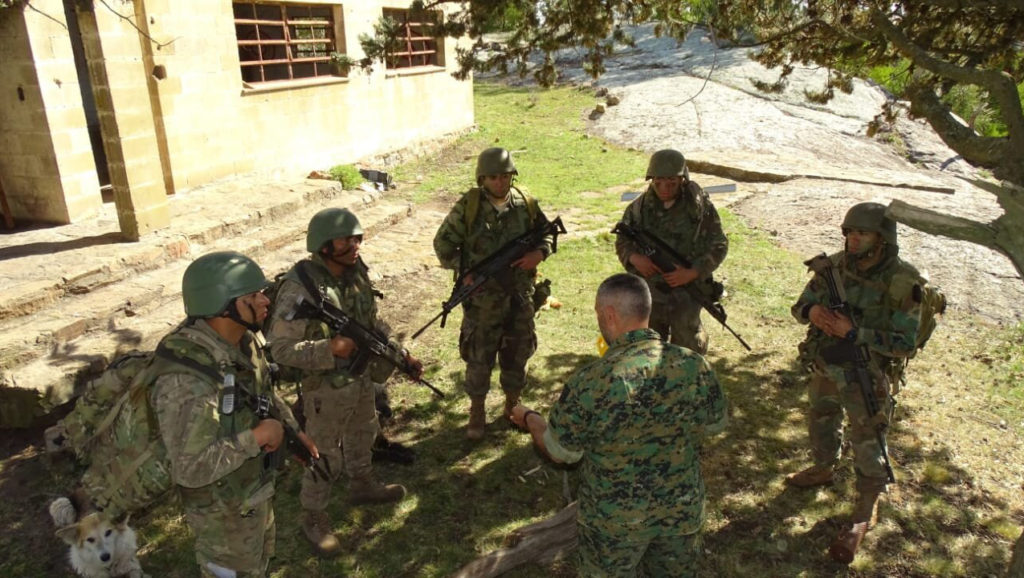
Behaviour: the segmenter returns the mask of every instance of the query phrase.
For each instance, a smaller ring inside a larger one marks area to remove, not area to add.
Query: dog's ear
[[[127,530],[131,514],[127,513],[121,517],[117,520],[114,521],[118,529],[122,531]]]
[[[78,540],[79,529],[77,524],[62,527],[55,531],[56,536],[68,544],[71,545],[77,544]]]

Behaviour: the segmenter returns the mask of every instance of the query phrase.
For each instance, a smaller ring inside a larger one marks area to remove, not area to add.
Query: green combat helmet
[[[188,266],[183,276],[182,291],[186,314],[190,317],[199,318],[213,317],[221,314],[235,298],[263,290],[269,283],[259,265],[243,254],[233,251],[212,252],[200,257]]]
[[[494,147],[482,151],[478,157],[476,169],[476,178],[478,186],[482,183],[482,179],[484,176],[510,173],[518,176],[518,172],[513,162],[509,151],[502,148]]]
[[[306,247],[309,253],[318,253],[323,246],[334,239],[359,235],[363,235],[363,230],[356,215],[347,209],[339,208],[327,208],[316,213],[312,218],[308,226]]]
[[[844,236],[852,229],[879,233],[886,243],[894,247],[897,247],[897,225],[894,220],[885,215],[886,206],[876,202],[863,202],[855,205],[848,210],[842,224],[842,229]]]
[[[647,180],[657,177],[670,177],[681,176],[685,180],[689,179],[688,171],[684,156],[681,152],[673,149],[664,149],[656,152],[651,156],[648,167],[646,177]]]

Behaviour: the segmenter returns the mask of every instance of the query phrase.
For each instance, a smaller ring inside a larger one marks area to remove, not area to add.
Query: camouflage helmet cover
[[[262,290],[270,284],[259,265],[247,256],[234,251],[221,251],[203,255],[191,263],[184,272],[182,284],[182,292],[185,310],[188,316],[200,318],[217,316],[226,310],[233,299]]]
[[[848,210],[842,224],[843,235],[846,235],[849,230],[854,229],[879,233],[886,243],[893,246],[897,245],[897,223],[885,214],[886,206],[876,202],[865,202],[856,204]]]
[[[333,239],[364,234],[361,225],[354,213],[345,208],[327,208],[318,212],[312,217],[308,226],[306,247],[308,252],[317,253],[327,243]]]
[[[503,148],[495,147],[486,149],[480,153],[477,160],[476,171],[476,177],[479,185],[483,176],[511,173],[518,176],[518,172],[512,160],[510,152]]]
[[[671,177],[680,176],[688,180],[688,172],[684,155],[679,151],[672,149],[664,149],[656,152],[651,156],[647,170],[646,177],[647,180],[657,177]]]

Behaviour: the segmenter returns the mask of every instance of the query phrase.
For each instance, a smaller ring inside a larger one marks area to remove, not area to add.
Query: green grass
[[[707,443],[701,455],[709,494],[702,574],[708,576],[1001,576],[1023,518],[1019,486],[1024,407],[1021,392],[1024,328],[1002,330],[962,315],[940,325],[927,349],[913,361],[889,440],[899,484],[881,507],[881,524],[868,536],[858,559],[849,569],[828,563],[824,553],[852,508],[854,474],[847,456],[834,486],[798,492],[782,484],[783,475],[808,465],[805,378],[794,357],[805,328],[792,321],[788,309],[808,279],[802,256],[780,249],[768,234],[749,228],[728,209],[720,210],[731,250],[718,275],[726,281],[729,324],[755,348],[748,354],[722,327],[704,317],[712,341],[709,355],[730,400],[730,427]],[[497,547],[510,530],[552,515],[564,506],[563,485],[576,489],[578,471],[553,465],[537,454],[527,437],[496,422],[501,394],[491,392],[487,438],[475,445],[464,439],[468,402],[460,392],[464,368],[456,348],[461,314],[455,311],[444,328],[434,325],[412,347],[427,365],[427,377],[450,396],[438,401],[425,389],[396,378],[391,391],[397,418],[388,428],[392,437],[413,446],[420,456],[414,466],[377,465],[380,479],[405,483],[410,495],[400,504],[354,508],[346,505],[344,483],[337,486],[328,509],[346,552],[330,562],[316,559],[299,531],[298,468],[290,467],[280,481],[275,502],[278,538],[273,577],[442,577]],[[399,182],[422,174],[417,200],[449,199],[470,186],[476,155],[482,147],[498,145],[514,150],[522,185],[539,198],[546,213],[572,215],[570,233],[541,268],[562,308],[540,312],[537,322],[539,348],[531,363],[526,403],[544,412],[557,397],[565,380],[581,365],[596,358],[593,295],[598,282],[620,269],[608,231],[625,207],[609,189],[634,183],[646,164],[641,154],[582,137],[582,117],[592,100],[572,88],[541,91],[484,84],[476,88],[478,132],[463,137],[454,147],[395,170]],[[68,487],[72,474],[35,456],[10,453],[0,465],[0,521],[9,531],[0,542],[0,576],[51,576],[60,573],[65,549],[51,536],[44,509],[58,488]],[[144,566],[151,576],[195,576],[191,537],[176,505],[171,502],[136,519]],[[383,281],[385,318],[402,330],[416,329],[434,315],[436,300],[403,298],[407,278]],[[508,577],[574,576],[571,561],[549,567],[523,566]],[[435,295],[448,295],[450,274],[432,269],[419,276]],[[46,480],[31,487],[15,483],[18,478]],[[33,542],[20,538],[25,527],[33,528]]]

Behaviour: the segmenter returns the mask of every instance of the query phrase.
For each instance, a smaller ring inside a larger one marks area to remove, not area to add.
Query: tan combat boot
[[[832,466],[812,466],[797,473],[787,475],[785,481],[788,485],[800,488],[809,488],[833,483],[834,469]]]
[[[387,503],[401,500],[407,494],[404,486],[397,484],[383,484],[369,477],[351,479],[349,490],[348,502],[354,505],[378,503]]]
[[[326,511],[305,510],[305,514],[302,523],[302,529],[305,536],[313,546],[318,556],[328,558],[341,554],[341,545],[337,538],[330,531],[330,522]]]
[[[829,556],[838,563],[849,564],[854,560],[856,553],[866,533],[877,524],[877,506],[878,498],[881,492],[877,491],[860,492],[852,514],[851,526],[843,531],[829,547]]]
[[[470,416],[466,431],[466,437],[471,440],[478,440],[483,439],[486,422],[485,396],[473,396],[471,400]]]

